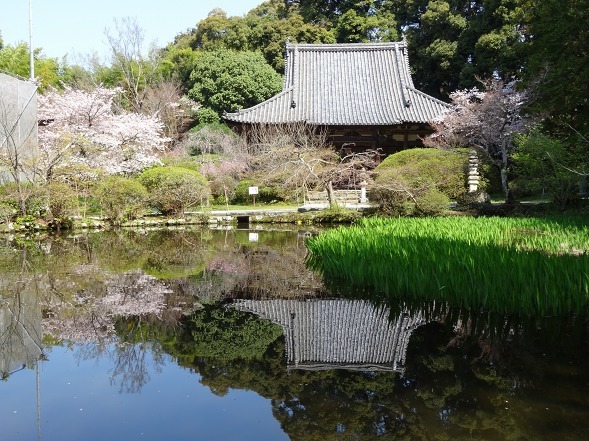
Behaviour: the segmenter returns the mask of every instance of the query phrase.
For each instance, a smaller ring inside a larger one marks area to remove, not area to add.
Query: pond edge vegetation
[[[323,275],[325,283],[341,290],[342,284],[351,290],[376,291],[377,296],[401,301],[432,300],[444,302],[459,307],[525,315],[559,315],[570,313],[589,314],[589,225],[584,217],[564,216],[550,216],[545,218],[451,217],[430,218],[364,219],[354,226],[329,231],[306,241],[310,251],[308,265]]]

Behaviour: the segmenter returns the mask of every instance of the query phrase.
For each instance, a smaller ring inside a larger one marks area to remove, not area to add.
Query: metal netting
[[[37,86],[34,82],[22,79],[7,73],[0,72],[0,184],[17,180],[25,180],[29,179],[36,150],[38,145],[37,130]]]

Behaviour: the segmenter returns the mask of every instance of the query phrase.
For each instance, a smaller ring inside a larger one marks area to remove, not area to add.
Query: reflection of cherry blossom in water
[[[94,289],[92,293],[87,290],[79,293],[69,302],[51,306],[50,311],[47,318],[43,320],[43,332],[60,340],[71,341],[77,343],[88,343],[107,344],[115,341],[115,319],[120,318],[127,318],[133,316],[159,315],[165,307],[166,296],[172,292],[163,282],[138,270],[130,272],[107,279],[99,289]]]

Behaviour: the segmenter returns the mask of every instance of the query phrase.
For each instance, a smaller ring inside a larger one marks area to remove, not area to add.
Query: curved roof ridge
[[[415,88],[416,87],[412,86],[405,85],[405,88],[422,96],[432,101],[442,105],[448,108],[454,107],[450,104],[443,101]]]
[[[290,86],[272,97],[254,106],[244,109],[240,109],[235,112],[224,112],[223,117],[235,115],[235,116],[240,115],[244,115],[253,111],[261,107],[264,107],[270,103],[277,101],[286,95],[294,90],[294,86]]]
[[[300,50],[321,50],[325,51],[336,50],[365,50],[376,49],[380,50],[388,47],[393,48],[397,47],[399,48],[408,46],[405,41],[398,41],[394,42],[382,42],[360,43],[294,43],[286,42],[286,50],[297,48]]]

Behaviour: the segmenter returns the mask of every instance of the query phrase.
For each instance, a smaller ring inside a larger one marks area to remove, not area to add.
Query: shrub
[[[224,204],[228,203],[234,199],[236,187],[238,183],[236,179],[230,175],[219,175],[215,176],[213,180],[210,181],[211,192],[214,199],[214,204]]]
[[[230,152],[234,152],[238,150],[240,141],[239,137],[234,133],[225,125],[218,123],[214,124],[199,125],[197,129],[191,130],[185,142],[187,153],[192,156],[208,154],[220,154]]]
[[[417,203],[415,208],[417,213],[426,216],[432,216],[440,214],[449,208],[450,200],[447,195],[435,188],[430,188],[428,191],[418,198]]]
[[[8,183],[0,187],[0,203],[15,209],[17,213],[15,214],[40,216],[44,215],[47,208],[46,199],[47,195],[45,187],[30,183],[20,183],[20,185],[13,183]]]
[[[416,148],[402,151],[389,156],[376,168],[375,184],[370,193],[370,199],[379,205],[380,210],[389,214],[400,215],[420,214],[431,215],[436,214],[448,207],[450,198],[455,199],[466,193],[466,185],[468,166],[468,156],[465,151],[451,152],[430,148]]]
[[[376,181],[383,181],[385,177],[378,179],[385,170],[391,169],[396,170],[397,174],[405,179],[408,184],[420,185],[427,183],[437,188],[449,198],[453,199],[466,192],[466,187],[468,168],[468,155],[466,151],[453,152],[432,148],[416,148],[402,151],[389,156],[376,168],[377,176]]]
[[[256,196],[256,201],[259,202],[271,203],[280,201],[284,201],[287,199],[287,195],[278,187],[270,187],[262,185],[258,185],[252,180],[243,180],[238,183],[231,203],[240,204],[247,204],[251,203],[253,198],[249,193],[249,186],[258,186],[258,193]]]
[[[196,118],[199,125],[204,124],[212,124],[219,123],[220,119],[218,114],[215,110],[206,107],[202,107],[197,110],[196,114]]]
[[[414,205],[409,203],[409,199],[407,195],[399,185],[399,187],[395,187],[380,185],[374,185],[370,190],[368,196],[369,200],[378,205],[378,210],[382,213],[393,216],[407,216],[413,214]],[[402,183],[398,182],[396,184],[402,185]]]
[[[209,185],[203,175],[196,171],[179,167],[156,167],[143,172],[138,179],[147,189],[149,193],[148,201],[153,208],[165,215],[171,214],[176,215],[182,214],[187,207],[202,205],[207,201],[210,194]]]
[[[46,187],[48,199],[48,206],[50,215],[52,220],[61,223],[67,219],[71,210],[75,208],[77,203],[77,194],[68,184],[60,182],[50,182]]]
[[[141,183],[132,179],[120,176],[109,176],[95,188],[94,195],[100,207],[106,216],[114,222],[119,223],[124,220],[132,219],[138,217],[145,207],[145,203],[147,196],[147,191]]]

